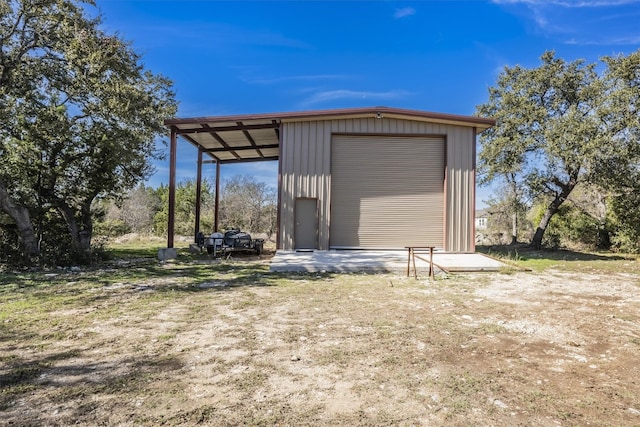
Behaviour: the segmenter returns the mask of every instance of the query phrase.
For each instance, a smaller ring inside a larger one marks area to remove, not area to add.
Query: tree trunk
[[[55,200],[58,210],[61,214],[65,221],[71,238],[72,244],[74,248],[78,249],[80,248],[79,233],[80,230],[73,211],[64,201],[60,200]]]
[[[81,214],[81,223],[79,223],[72,208],[63,200],[57,199],[55,202],[67,225],[72,241],[73,247],[79,250],[87,251],[91,248],[92,226],[92,222],[89,208],[83,206]]]
[[[38,256],[40,252],[29,213],[28,208],[16,204],[9,194],[4,184],[4,182],[0,181],[0,208],[10,216],[15,222],[19,231],[20,241],[26,254],[30,257]]]
[[[547,227],[552,217],[558,212],[560,207],[567,199],[572,190],[574,189],[577,183],[575,179],[573,179],[567,184],[562,186],[562,192],[556,196],[548,206],[544,214],[539,223],[531,243],[531,247],[538,250],[542,248],[542,240]]]
[[[603,250],[609,250],[611,247],[610,233],[605,224],[601,223],[598,228],[598,235],[597,248]]]
[[[515,211],[512,215],[512,234],[511,245],[516,245],[517,243],[517,214]]]
[[[547,227],[553,215],[557,212],[559,207],[562,202],[558,202],[559,198],[556,198],[547,208],[543,216],[540,221],[538,226],[536,230],[531,243],[531,247],[538,250],[542,248],[542,240]]]
[[[86,250],[91,250],[92,232],[92,225],[93,225],[90,207],[92,202],[86,202],[82,208],[82,229],[79,234],[80,239],[81,247]]]

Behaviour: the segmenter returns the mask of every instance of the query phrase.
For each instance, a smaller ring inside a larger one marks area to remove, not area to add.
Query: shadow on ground
[[[525,261],[532,259],[539,260],[545,259],[551,261],[620,261],[634,258],[607,252],[598,253],[574,251],[567,249],[545,249],[537,250],[525,244],[518,244],[514,245],[504,245],[476,246],[476,251],[482,253],[489,255]]]
[[[140,395],[144,396],[151,377],[170,378],[172,373],[185,367],[183,361],[173,356],[158,355],[136,359],[126,358],[107,361],[87,363],[82,354],[91,350],[86,348],[38,356],[33,358],[16,358],[5,364],[0,371],[0,410],[10,419],[20,419],[21,425],[52,425],[51,412],[45,409],[50,405],[62,409],[53,413],[56,425],[82,423],[83,418],[91,415],[96,405],[116,408]],[[22,399],[43,399],[37,395],[39,391],[44,391],[47,397],[37,405],[38,410],[20,411],[16,406]],[[99,396],[99,399],[87,399],[86,396]]]

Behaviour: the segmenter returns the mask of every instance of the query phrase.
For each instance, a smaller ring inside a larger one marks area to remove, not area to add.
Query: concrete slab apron
[[[303,252],[278,250],[270,265],[270,270],[276,272],[402,272],[406,274],[407,262],[407,250],[390,251],[346,250],[339,250]],[[469,253],[461,254],[457,253],[435,252],[433,261],[435,265],[450,271],[496,271],[506,266],[493,259],[478,253]],[[416,267],[420,273],[428,270],[428,262],[416,258]],[[420,255],[423,259],[428,259],[428,255]],[[440,271],[436,267],[436,272]]]

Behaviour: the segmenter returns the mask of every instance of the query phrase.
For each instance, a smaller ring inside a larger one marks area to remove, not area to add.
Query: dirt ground
[[[51,291],[24,291],[21,298],[4,297],[14,310],[1,321],[0,357],[0,425],[298,425],[549,426],[640,426],[640,276],[634,273],[572,272],[553,269],[543,272],[491,273],[456,275],[432,281],[408,279],[398,274],[270,274],[263,264],[179,265],[156,267],[128,267],[130,272],[117,281],[110,279],[111,271],[58,275]],[[49,302],[48,292],[65,296],[64,304]],[[34,308],[26,303],[35,297],[44,307]]]

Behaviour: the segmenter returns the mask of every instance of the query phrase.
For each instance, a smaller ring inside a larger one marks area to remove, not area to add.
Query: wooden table
[[[408,278],[410,275],[411,264],[412,266],[413,264],[414,276],[417,280],[417,271],[415,263],[416,256],[419,259],[429,263],[429,277],[433,279],[435,278],[435,269],[433,263],[433,252],[435,248],[434,246],[404,246],[408,250],[407,273]],[[425,259],[416,254],[416,252],[419,254],[426,253],[427,249],[429,254],[429,260]]]

